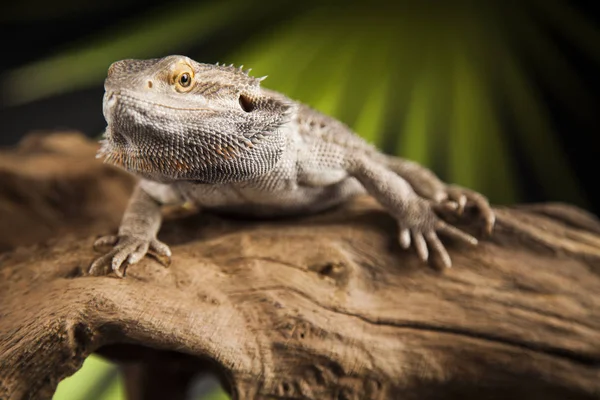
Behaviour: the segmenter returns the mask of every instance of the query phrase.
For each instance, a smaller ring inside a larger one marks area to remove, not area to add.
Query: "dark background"
[[[3,55],[0,62],[0,75],[4,75],[9,70],[46,57],[68,48],[75,41],[84,39],[111,26],[117,26],[151,8],[182,6],[178,3],[157,0],[141,1],[130,0],[120,1],[109,0],[101,3],[79,3],[71,1],[14,3],[2,6],[2,26],[0,38]],[[594,104],[576,104],[582,109],[593,110],[584,119],[562,107],[558,98],[547,90],[541,82],[536,82],[536,75],[529,76],[544,94],[544,100],[562,147],[588,200],[584,206],[597,215],[600,211],[600,192],[597,188],[600,157],[598,104],[600,83],[597,63],[562,36],[547,28],[547,33],[582,80],[595,100]],[[13,145],[28,132],[35,130],[62,129],[75,129],[95,138],[104,129],[104,122],[101,112],[102,86],[98,85],[91,88],[67,93],[22,105],[7,106],[7,99],[3,98],[0,107],[0,146]],[[211,39],[190,47],[183,54],[206,54],[207,62],[214,62],[232,46],[237,46],[252,37],[232,27],[218,31]],[[558,200],[545,197],[535,176],[527,165],[528,155],[515,148],[513,161],[517,167],[523,202]],[[598,12],[595,8],[597,1],[569,1],[598,25]],[[290,4],[288,13],[280,13],[267,17],[281,20],[292,16],[299,6]],[[268,26],[269,20],[254,22],[251,29],[253,34]],[[514,121],[507,119],[501,122],[510,128]]]

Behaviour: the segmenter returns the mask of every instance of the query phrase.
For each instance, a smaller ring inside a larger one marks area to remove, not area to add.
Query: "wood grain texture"
[[[499,208],[496,232],[475,248],[449,244],[455,267],[443,273],[423,266],[414,253],[401,250],[396,241],[395,222],[367,196],[333,211],[303,218],[256,221],[170,212],[159,237],[173,248],[173,263],[167,270],[150,257],[128,269],[126,279],[86,276],[84,272],[96,255],[91,247],[95,237],[115,230],[131,189],[131,178],[92,159],[94,145],[74,134],[31,138],[21,148],[3,152],[0,164],[0,242],[6,250],[0,257],[0,399],[49,399],[60,380],[80,368],[85,357],[96,351],[128,367],[128,391],[134,399],[161,398],[140,375],[170,387],[185,387],[196,372],[215,370],[236,399],[600,399],[600,222],[584,211],[561,204],[541,204]],[[32,168],[45,160],[51,168]],[[25,207],[20,206],[23,197],[32,199]],[[60,142],[60,150],[48,145]]]

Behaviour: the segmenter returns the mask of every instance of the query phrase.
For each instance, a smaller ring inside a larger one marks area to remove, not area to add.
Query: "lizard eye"
[[[255,109],[255,105],[249,97],[242,94],[239,98],[239,103],[243,111],[247,112],[251,112]]]
[[[189,87],[191,83],[191,78],[190,74],[186,72],[187,73],[182,73],[179,77],[179,82],[180,86],[185,87]]]
[[[193,76],[190,72],[187,71],[176,74],[172,81],[175,85],[176,90],[180,92],[186,92],[192,89]]]

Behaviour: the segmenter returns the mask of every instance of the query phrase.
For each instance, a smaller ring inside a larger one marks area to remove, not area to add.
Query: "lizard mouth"
[[[205,104],[192,107],[188,107],[166,104],[164,102],[154,101],[137,96],[125,91],[106,91],[104,97],[105,107],[110,110],[118,106],[119,105],[130,108],[141,108],[140,105],[144,105],[153,108],[157,107],[158,108],[181,111],[199,111],[216,112],[213,108],[209,107],[207,101]]]

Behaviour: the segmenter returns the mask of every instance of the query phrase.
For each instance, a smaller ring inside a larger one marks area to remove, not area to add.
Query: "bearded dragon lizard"
[[[108,125],[97,157],[127,170],[140,178],[125,212],[117,235],[100,237],[94,247],[109,246],[110,250],[91,264],[90,273],[97,273],[105,267],[121,278],[128,265],[137,263],[149,252],[169,260],[171,256],[170,248],[156,238],[161,224],[161,205],[191,202],[200,208],[267,217],[311,213],[327,209],[366,192],[376,199],[397,222],[400,246],[406,249],[413,245],[422,262],[433,259],[442,266],[451,267],[451,258],[437,235],[442,234],[472,245],[477,244],[477,239],[442,220],[435,211],[441,208],[460,214],[467,206],[477,208],[488,233],[492,231],[495,218],[487,199],[474,191],[441,182],[431,171],[413,162],[383,154],[354,133],[344,124],[281,94],[261,87],[262,78],[252,77],[240,67],[199,63],[185,56],[173,55],[158,59],[117,61],[110,66],[104,86],[103,113]]]

